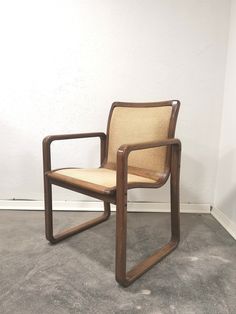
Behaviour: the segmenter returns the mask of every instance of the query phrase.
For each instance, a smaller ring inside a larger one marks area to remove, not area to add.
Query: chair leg
[[[115,269],[116,275],[116,281],[119,283],[124,286],[128,286],[127,282],[126,273],[126,252],[127,230],[127,193],[123,192],[125,193],[120,194],[118,193],[116,209],[116,267],[115,265],[116,271]]]
[[[46,177],[45,179],[45,229],[46,237],[49,242],[53,244],[55,244],[71,236],[81,232],[94,226],[100,223],[105,221],[109,218],[110,214],[110,204],[106,202],[104,202],[104,211],[102,215],[98,217],[87,222],[83,223],[79,225],[65,230],[55,235],[53,235],[53,220],[52,199],[52,186],[48,179]]]
[[[127,194],[119,195],[117,202],[116,225],[116,279],[118,283],[125,287],[129,286],[131,284],[142,275],[174,250],[178,245],[180,237],[179,207],[179,186],[178,173],[171,175],[171,240],[153,254],[133,267],[130,271],[126,272],[126,249],[127,227]]]

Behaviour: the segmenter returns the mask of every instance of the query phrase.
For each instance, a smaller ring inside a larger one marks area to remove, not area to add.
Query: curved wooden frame
[[[141,143],[129,145],[122,145],[119,149],[117,155],[117,198],[116,241],[116,279],[122,286],[128,286],[158,262],[173,251],[178,245],[180,238],[179,206],[179,183],[181,148],[181,142],[177,139],[169,139],[167,140],[145,143]],[[160,249],[158,250],[152,255],[132,268],[129,272],[126,273],[126,248],[127,226],[127,185],[128,163],[128,156],[131,151],[156,147],[160,147],[165,146],[171,147],[171,201],[171,238],[169,242]]]
[[[108,119],[107,136],[103,133],[99,132],[93,133],[58,135],[47,136],[43,141],[44,188],[45,208],[45,225],[46,237],[50,243],[55,244],[71,236],[94,226],[108,219],[110,215],[110,203],[115,204],[117,208],[116,227],[116,279],[122,286],[127,287],[139,277],[176,248],[179,242],[180,236],[179,209],[179,181],[181,150],[181,144],[179,140],[174,138],[176,124],[180,103],[178,100],[169,101],[154,103],[121,103],[117,102],[112,105]],[[99,137],[101,141],[101,167],[106,167],[108,151],[110,123],[113,111],[116,106],[137,107],[172,106],[172,112],[168,135],[168,139],[164,140],[145,143],[140,143],[129,145],[122,145],[117,152],[117,179],[116,190],[112,190],[106,193],[100,193],[93,191],[87,187],[81,187],[72,182],[66,182],[50,177],[51,167],[51,144],[53,141],[84,138]],[[126,272],[126,249],[127,227],[127,193],[128,189],[137,188],[158,188],[165,184],[170,174],[171,180],[170,179],[171,190],[171,238],[169,242],[145,260],[133,267],[130,271]],[[57,185],[104,201],[104,213],[100,216],[78,226],[63,231],[55,235],[53,233],[52,185]],[[167,153],[164,173],[160,180],[153,184],[147,183],[127,183],[128,165],[128,156],[131,151],[151,148],[167,146]]]
[[[54,236],[53,231],[53,221],[52,198],[52,184],[54,184],[68,189],[88,195],[92,197],[101,198],[97,193],[92,192],[68,185],[63,185],[63,183],[55,181],[47,176],[51,169],[51,151],[50,147],[52,142],[58,140],[63,140],[85,138],[96,137],[100,137],[101,143],[101,164],[104,158],[106,135],[100,132],[98,133],[93,133],[57,135],[47,136],[43,141],[43,154],[44,176],[44,189],[45,211],[45,230],[47,239],[50,243],[54,244],[73,235],[83,231],[105,221],[109,218],[110,214],[110,199],[102,198],[104,201],[104,213],[100,216],[88,222],[82,224],[78,226],[67,229]]]

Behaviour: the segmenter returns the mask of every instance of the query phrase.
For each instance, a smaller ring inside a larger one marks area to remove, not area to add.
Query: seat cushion
[[[65,169],[61,169],[52,171],[47,174],[50,178],[74,185],[100,193],[110,193],[116,189],[116,171],[111,169],[103,168],[89,168],[85,169],[75,168],[67,168]],[[154,180],[136,175],[128,174],[128,184],[152,184],[157,182]]]

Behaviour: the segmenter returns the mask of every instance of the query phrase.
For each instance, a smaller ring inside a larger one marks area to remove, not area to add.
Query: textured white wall
[[[219,154],[219,164],[216,184],[215,203],[216,208],[224,213],[228,219],[236,224],[236,137],[236,123],[235,119],[236,113],[236,58],[235,60],[236,52],[236,1],[232,1],[232,5],[230,23],[230,28],[227,63],[225,86],[225,91],[223,109],[221,134]],[[234,231],[236,235],[236,230],[234,230]]]
[[[114,100],[129,101],[152,101],[170,99],[180,99],[182,103],[178,122],[177,135],[183,142],[182,175],[182,202],[199,203],[212,203],[217,161],[219,130],[222,99],[229,16],[229,0],[167,0],[163,1],[151,0],[50,0],[34,1],[30,0],[14,1],[0,1],[0,30],[1,34],[0,65],[0,113],[1,139],[0,170],[1,176],[0,199],[23,198],[42,199],[42,171],[41,140],[46,134],[97,131],[105,131],[107,115],[111,104]],[[97,146],[93,140],[55,145],[54,166],[72,165],[94,166],[98,164]],[[159,191],[132,191],[129,196],[134,200],[143,199],[157,201],[168,201],[167,188]],[[69,198],[84,199],[84,197],[59,191],[56,199]],[[86,148],[88,154],[82,152],[80,148]]]

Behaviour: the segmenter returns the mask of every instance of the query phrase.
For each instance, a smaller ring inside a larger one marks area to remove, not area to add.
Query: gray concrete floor
[[[115,234],[115,215],[111,216],[110,220],[54,246],[48,244],[44,237],[44,221],[43,212],[0,211],[0,314],[41,314],[88,313],[95,314],[130,313],[148,313],[153,314],[178,313],[182,314],[201,313],[220,313],[236,313],[236,242],[217,222],[211,215],[181,214],[181,229],[182,239],[178,249],[144,275],[130,287],[122,288],[116,282],[114,276]],[[158,213],[129,213],[128,218],[129,231],[128,236],[128,266],[132,265],[148,255],[168,240],[169,236],[169,215]],[[82,222],[97,215],[98,213],[56,212],[55,223],[59,229]]]

